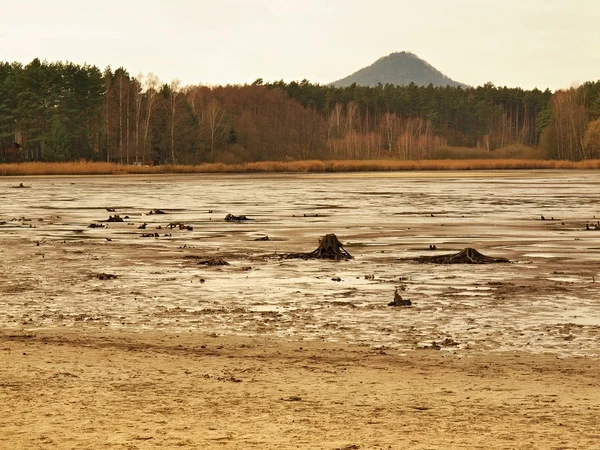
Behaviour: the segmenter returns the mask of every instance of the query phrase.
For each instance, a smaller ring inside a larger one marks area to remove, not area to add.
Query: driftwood
[[[225,221],[230,222],[236,222],[250,220],[247,216],[244,215],[236,216],[232,214],[227,214],[224,219]]]
[[[181,222],[171,222],[173,223],[169,223],[166,227],[168,229],[172,229],[177,228],[180,230],[182,230],[193,231],[193,227],[185,224]]]
[[[421,263],[444,264],[480,264],[503,263],[509,263],[508,259],[502,257],[498,258],[490,257],[482,254],[473,248],[466,248],[458,253],[432,256],[422,256],[414,258],[414,261]]]
[[[117,275],[108,273],[98,273],[100,274],[96,274],[95,277],[100,280],[107,280],[116,279],[117,277]]]
[[[353,259],[353,256],[351,255],[345,250],[335,234],[327,234],[320,239],[318,248],[311,252],[307,253],[293,253],[285,255],[285,258],[312,259],[319,259],[342,260]]]

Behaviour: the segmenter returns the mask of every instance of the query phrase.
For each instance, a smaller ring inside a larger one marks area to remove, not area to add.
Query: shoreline
[[[253,162],[238,164],[206,163],[197,165],[174,165],[152,166],[124,165],[116,163],[82,161],[78,162],[55,163],[33,162],[0,164],[0,177],[64,175],[116,175],[191,174],[248,174],[313,173],[416,172],[433,171],[437,172],[456,171],[486,171],[509,170],[517,171],[560,170],[600,170],[600,160],[575,161],[555,160],[512,160],[476,159],[474,160],[342,160],[276,161]]]

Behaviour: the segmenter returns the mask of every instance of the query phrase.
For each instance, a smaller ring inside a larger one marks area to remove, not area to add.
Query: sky
[[[600,78],[600,0],[226,0],[76,0],[21,0],[3,3],[0,18],[0,60],[26,64],[36,57],[50,61],[68,61],[112,68],[124,67],[131,75],[153,72],[165,83],[178,78],[183,85],[196,84],[214,85],[251,83],[259,78],[269,81],[306,79],[323,84],[338,80],[393,52],[411,51],[456,81],[475,86],[489,82],[502,86],[556,90]]]

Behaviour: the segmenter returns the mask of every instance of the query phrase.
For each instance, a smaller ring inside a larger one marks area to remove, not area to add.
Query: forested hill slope
[[[355,84],[365,86],[375,86],[379,84],[407,85],[412,82],[419,86],[426,86],[430,84],[437,86],[468,87],[451,79],[439,71],[428,63],[412,53],[408,52],[397,52],[381,58],[371,65],[360,70],[342,79],[331,83],[336,87],[346,87]]]
[[[218,86],[193,85],[182,86],[177,82],[162,82],[153,74],[131,76],[125,68],[112,69],[66,62],[48,62],[35,59],[28,64],[0,62],[0,162],[101,160],[131,164],[191,164],[207,162],[240,163],[255,161],[330,159],[395,159],[418,160],[454,157],[458,153],[472,157],[491,157],[496,151],[509,149],[512,155],[536,147],[547,158],[578,160],[600,158],[600,81],[585,83],[581,86],[555,92],[495,86],[491,83],[474,88],[409,84],[405,86],[391,85],[337,87],[301,81],[264,83],[260,78],[253,84]]]

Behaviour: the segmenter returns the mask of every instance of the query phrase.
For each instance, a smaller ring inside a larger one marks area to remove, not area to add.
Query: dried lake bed
[[[350,174],[89,176],[1,178],[0,183],[0,329],[30,330],[64,327],[214,333],[218,335],[266,336],[279,339],[341,342],[406,351],[440,345],[442,350],[481,352],[512,350],[595,356],[600,353],[600,230],[593,229],[600,216],[600,177],[596,171],[492,171],[488,172],[417,172]],[[415,263],[412,257],[456,252],[470,246],[489,256],[509,258],[510,264],[474,265],[439,265]],[[339,262],[280,258],[285,253],[315,250],[320,236],[334,232],[355,259]],[[396,289],[413,303],[412,307],[388,307]],[[197,263],[203,257],[219,257],[229,262],[229,266],[207,267]],[[226,214],[246,215],[251,220],[235,223],[223,221]],[[127,218],[121,223],[105,223],[114,213]],[[194,229],[165,228],[170,223],[181,223]],[[115,279],[99,279],[98,274],[116,275]],[[149,214],[157,208],[166,214]],[[89,224],[108,225],[90,229]]]

